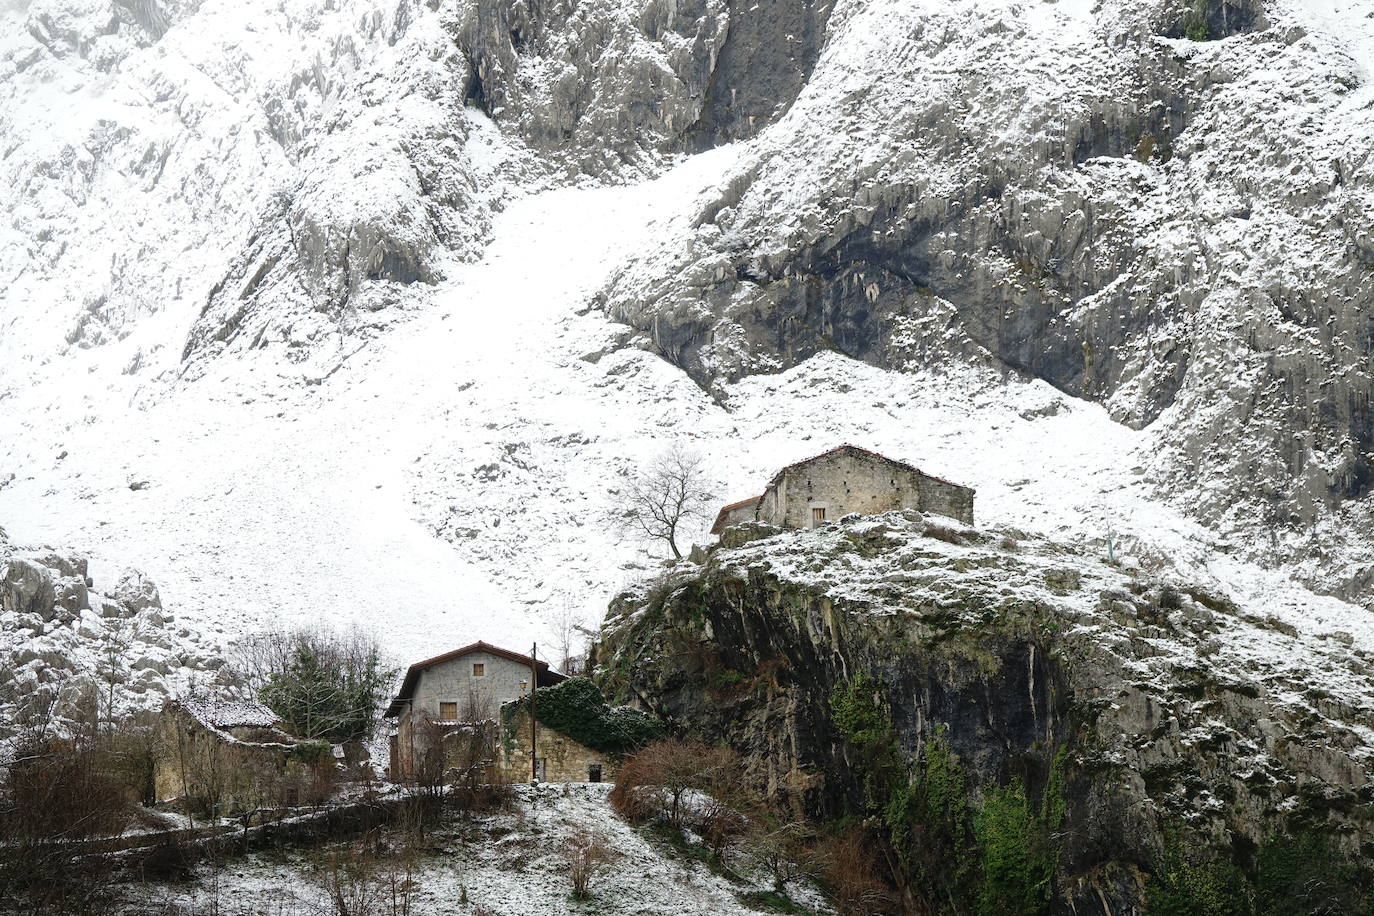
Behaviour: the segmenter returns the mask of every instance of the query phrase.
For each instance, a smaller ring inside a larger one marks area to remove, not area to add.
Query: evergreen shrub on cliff
[[[642,747],[661,735],[663,726],[657,719],[640,711],[626,707],[610,707],[592,681],[584,677],[574,677],[552,687],[539,688],[536,693],[536,717],[541,724],[561,732],[584,746],[606,753],[627,753]],[[528,698],[504,706],[503,716],[508,727],[514,711],[528,706]]]

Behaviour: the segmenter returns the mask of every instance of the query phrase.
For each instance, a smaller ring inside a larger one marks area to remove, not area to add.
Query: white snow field
[[[412,659],[480,638],[519,647],[546,636],[547,614],[571,603],[594,622],[618,587],[645,573],[642,546],[609,519],[618,482],[672,441],[685,441],[707,457],[722,501],[753,495],[781,465],[846,441],[876,449],[978,489],[977,519],[1063,538],[1100,542],[1110,529],[1133,551],[1229,590],[1238,600],[1287,608],[1295,618],[1339,616],[1356,630],[1367,615],[1225,558],[1204,532],[1167,507],[1151,502],[1138,482],[1140,434],[1113,422],[1102,408],[1064,396],[1047,385],[979,376],[897,375],[826,353],[785,374],[747,378],[717,404],[675,368],[645,350],[609,350],[629,332],[588,308],[588,299],[627,251],[646,244],[668,214],[690,212],[689,199],[729,168],[735,151],[728,147],[685,160],[655,181],[632,187],[553,190],[519,199],[499,217],[486,256],[428,292],[417,318],[396,326],[322,380],[264,361],[218,362],[213,373],[149,401],[105,396],[115,361],[100,350],[76,351],[25,396],[53,402],[7,423],[0,464],[17,475],[0,493],[0,516],[16,542],[56,542],[91,553],[99,581],[123,563],[147,570],[180,620],[224,638],[274,622],[358,623],[377,632],[397,659]]]
[[[179,360],[190,328],[268,196],[289,182],[301,137],[280,138],[336,111],[336,84],[356,71],[425,66],[422,50],[445,40],[433,22],[393,47],[383,3],[355,0],[297,14],[258,3],[204,3],[148,48],[107,48],[126,62],[108,73],[74,57],[49,60],[24,48],[23,4],[0,8],[5,89],[0,135],[20,138],[0,174],[17,196],[0,231],[0,521],[16,544],[50,543],[90,555],[97,587],[128,565],[147,571],[178,620],[222,642],[271,622],[358,623],[377,632],[399,662],[479,639],[520,648],[547,636],[549,615],[571,605],[594,624],[615,592],[655,564],[610,517],[621,481],[668,444],[683,440],[705,455],[722,503],[756,494],[779,466],[848,441],[977,488],[978,522],[1021,528],[1100,551],[1109,530],[1142,565],[1201,581],[1313,631],[1339,627],[1374,649],[1369,614],[1233,558],[1229,544],[1152,496],[1144,482],[1154,439],[1114,422],[1102,407],[980,369],[899,375],[828,353],[781,374],[749,377],[714,398],[635,340],[632,330],[607,320],[591,300],[615,269],[694,216],[696,194],[726,179],[746,145],[684,159],[642,185],[519,192],[492,181],[475,212],[510,194],[480,260],[450,266],[439,285],[413,284],[367,334],[338,334],[339,350],[297,362],[280,346],[246,349],[197,364],[193,378]],[[1317,20],[1355,55],[1370,47],[1369,1],[1305,0]],[[485,116],[458,103],[468,155],[479,178],[518,158]],[[359,160],[388,162],[408,126],[447,108],[417,101],[395,126],[352,120]],[[1087,0],[1030,6],[1044,27],[1076,41],[1092,14]],[[285,82],[309,88],[284,127],[264,119]],[[82,150],[107,137],[117,168]],[[113,275],[124,278],[107,300],[93,295]],[[484,211],[473,216],[472,238],[483,236]]]

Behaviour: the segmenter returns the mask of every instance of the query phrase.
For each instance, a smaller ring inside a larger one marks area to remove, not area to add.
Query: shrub
[[[817,874],[827,885],[841,913],[862,916],[895,912],[898,908],[896,895],[879,871],[873,851],[878,841],[860,826],[852,826],[847,829],[818,843],[813,852],[813,861]]]
[[[583,827],[575,831],[565,842],[563,848],[563,859],[568,867],[572,885],[572,896],[579,901],[589,899],[589,886],[593,878],[609,869],[620,856],[610,845],[604,832]]]
[[[893,792],[884,811],[884,817],[894,849],[903,859],[903,866],[925,884],[933,887],[943,883],[949,890],[949,895],[963,899],[968,897],[976,874],[976,858],[968,826],[967,785],[962,768],[950,749],[945,730],[941,729],[926,741],[923,753],[907,785]]]
[[[956,529],[943,525],[927,521],[922,532],[924,536],[939,540],[954,545],[962,545],[967,541],[964,533]]]
[[[292,733],[300,737],[335,741],[366,740],[374,733],[382,704],[388,697],[395,671],[383,667],[377,641],[356,630],[343,634],[320,628],[305,628],[288,631],[271,631],[246,641],[239,647],[234,668]]]
[[[1146,887],[1148,912],[1153,916],[1245,916],[1249,911],[1246,883],[1241,871],[1232,863],[1196,848],[1187,848],[1175,828],[1166,831],[1164,851]]]
[[[863,777],[866,801],[875,808],[885,796],[887,787],[894,781],[898,766],[895,743],[895,734],[890,716],[879,704],[879,687],[865,675],[859,675],[833,692],[830,701],[832,721],[851,748],[857,752],[857,767]]]
[[[728,792],[730,787],[738,784],[739,757],[730,749],[675,739],[667,739],[653,743],[625,762],[617,774],[616,782],[609,799],[617,811],[629,821],[641,823],[654,817],[663,817],[674,827],[680,826],[684,816],[684,798],[693,790],[711,794],[714,790]]]
[[[1048,912],[1057,853],[1018,780],[1006,787],[990,789],[974,820],[974,830],[981,850],[983,875],[978,901],[978,912],[984,916],[1029,916]]]
[[[99,912],[105,888],[87,868],[75,870],[76,852],[62,841],[120,834],[132,820],[131,794],[112,769],[107,749],[88,742],[79,744],[50,740],[19,747],[7,767],[0,767],[0,867],[0,901],[17,904],[22,898],[34,912]]]

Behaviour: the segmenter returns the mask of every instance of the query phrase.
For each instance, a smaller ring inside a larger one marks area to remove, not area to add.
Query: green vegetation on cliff
[[[907,879],[917,887],[937,889],[938,904],[954,912],[975,912],[982,916],[1030,916],[1048,912],[1059,851],[1055,835],[1062,825],[1065,811],[1062,771],[1067,754],[1062,750],[1056,757],[1038,810],[1031,802],[1021,779],[984,789],[981,805],[971,809],[970,788],[966,775],[950,747],[946,727],[940,726],[926,741],[908,777],[904,779],[891,718],[879,703],[880,690],[870,678],[861,674],[832,693],[830,703],[834,725],[856,755],[855,765],[864,776],[866,804],[880,812],[892,850]]]

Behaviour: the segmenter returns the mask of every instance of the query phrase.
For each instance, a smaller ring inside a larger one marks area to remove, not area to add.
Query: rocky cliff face
[[[1102,402],[1120,422],[1156,430],[1159,450],[1151,464],[1164,492],[1187,494],[1198,517],[1253,542],[1265,531],[1282,531],[1253,552],[1292,562],[1324,544],[1340,557],[1326,566],[1341,594],[1368,597],[1370,582],[1359,548],[1335,529],[1369,515],[1374,463],[1369,298],[1374,276],[1369,250],[1368,85],[1359,60],[1373,46],[1363,22],[1338,39],[1318,5],[1256,2],[840,3],[830,18],[826,48],[796,102],[684,226],[623,271],[604,294],[609,313],[650,333],[662,353],[708,387],[833,350],[883,366],[909,370],[971,361],[1041,378],[1076,396]]]
[[[776,801],[817,818],[865,816],[889,839],[894,870],[903,877],[909,907],[959,911],[998,892],[999,815],[1016,799],[1024,816],[1018,849],[1041,849],[1022,863],[1051,873],[1055,912],[1126,913],[1146,899],[1196,900],[1169,875],[1183,867],[1241,898],[1276,875],[1274,860],[1296,842],[1355,859],[1369,848],[1374,766],[1363,710],[1374,696],[1374,636],[1361,613],[1332,605],[1324,619],[1268,615],[1187,586],[1127,572],[1079,549],[1000,532],[974,531],[909,511],[784,534],[760,525],[731,529],[702,565],[680,565],[658,582],[620,597],[610,610],[597,658],[608,691],[639,699],[685,730],[728,742],[746,756]],[[933,806],[935,790],[957,785],[957,802]],[[1348,900],[1355,891],[1334,881],[1330,900]],[[979,863],[980,875],[961,870],[963,861]]]

